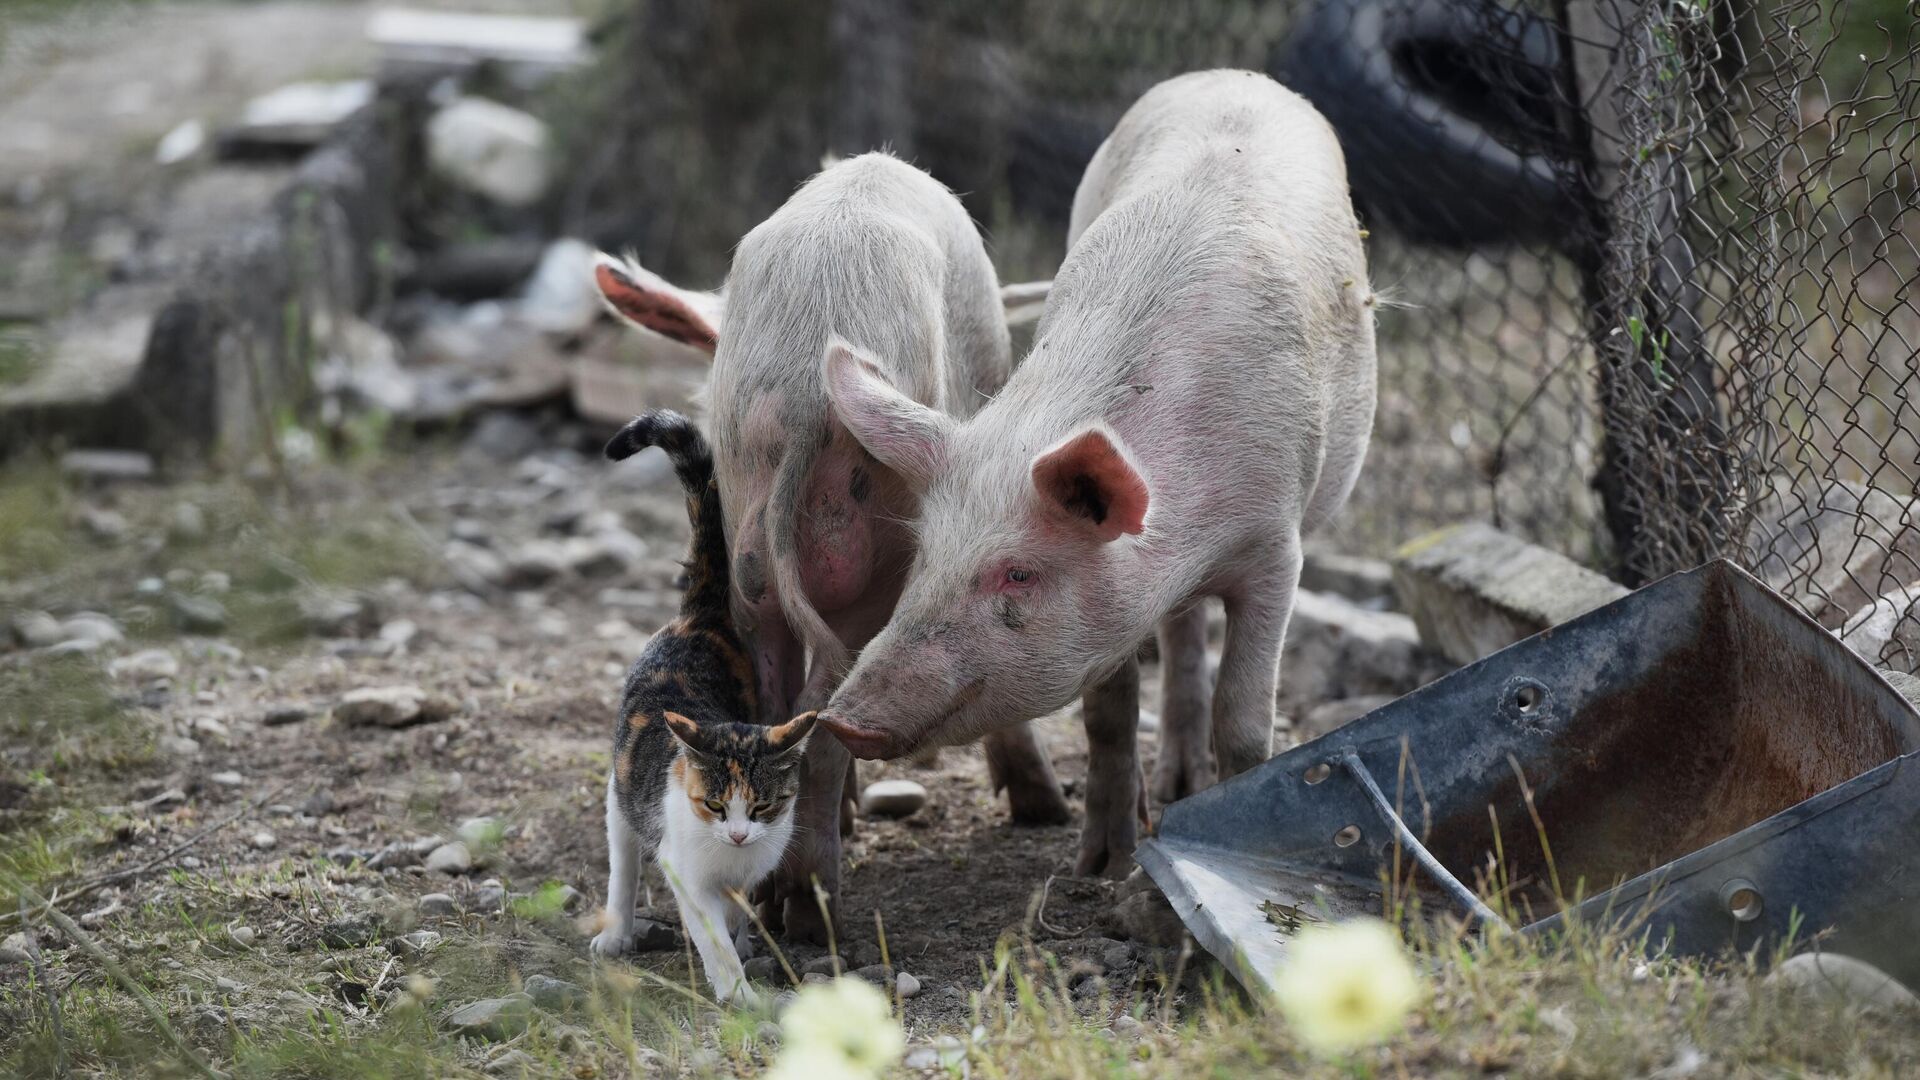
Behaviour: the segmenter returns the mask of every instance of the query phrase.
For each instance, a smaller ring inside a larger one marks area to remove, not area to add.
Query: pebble
[[[896,990],[898,997],[903,1000],[912,998],[918,995],[922,989],[922,985],[918,979],[909,973],[903,971],[896,974]]]
[[[285,704],[270,708],[262,717],[262,724],[269,727],[281,727],[304,721],[312,715],[313,710],[305,705]]]
[[[772,956],[764,955],[753,957],[745,961],[743,966],[745,974],[750,981],[766,983],[775,983],[783,981],[784,972],[776,958]]]
[[[1920,1004],[1920,996],[1874,965],[1847,955],[1829,952],[1807,952],[1793,956],[1777,967],[1765,980],[1769,986],[1793,988],[1823,999],[1882,1009],[1910,1008]]]
[[[641,918],[635,920],[633,951],[646,952],[678,950],[682,944],[681,930],[671,924],[651,919]]]
[[[135,587],[135,591],[137,595],[148,597],[157,597],[163,594],[165,590],[165,582],[159,577],[149,576],[139,580]]]
[[[211,597],[173,592],[166,597],[169,611],[177,628],[189,633],[210,634],[219,633],[227,627],[228,615],[223,605]]]
[[[456,541],[448,543],[443,551],[443,557],[454,579],[471,591],[485,593],[489,587],[504,584],[508,579],[509,573],[507,565],[500,557],[488,550],[470,543]]]
[[[868,815],[895,818],[904,818],[918,811],[927,802],[927,790],[920,784],[911,780],[895,779],[877,781],[867,786],[862,793],[860,803],[862,811]]]
[[[95,647],[116,644],[124,640],[124,631],[116,621],[107,615],[94,612],[80,612],[62,621],[60,635],[63,643],[76,641],[91,642]]]
[[[802,976],[802,983],[806,985],[823,985],[830,984],[833,980],[831,976],[816,972],[808,972]]]
[[[244,925],[231,927],[228,931],[228,936],[236,944],[242,947],[251,947],[257,939],[257,933],[254,928]]]
[[[244,984],[224,976],[216,976],[215,981],[215,986],[217,990],[230,995],[238,995],[244,993],[247,988]]]
[[[506,898],[506,890],[498,881],[489,880],[468,894],[463,905],[466,911],[480,913],[498,913],[504,906]]]
[[[94,507],[83,507],[78,514],[80,526],[94,539],[107,543],[113,543],[123,539],[129,530],[129,525],[124,515],[112,510]]]
[[[168,522],[167,532],[170,541],[177,544],[186,544],[196,542],[204,538],[207,533],[207,524],[204,512],[198,505],[190,502],[181,502],[174,507]]]
[[[466,843],[459,841],[454,841],[435,848],[426,858],[426,866],[430,870],[452,875],[465,874],[473,868],[474,860]]]
[[[230,738],[231,732],[225,723],[213,717],[207,716],[198,716],[192,722],[192,730],[195,735],[212,739],[223,742]]]
[[[390,843],[377,852],[366,862],[370,869],[381,870],[392,868],[402,868],[418,864],[424,855],[411,844],[399,843]]]
[[[759,1023],[756,1029],[756,1036],[759,1042],[767,1046],[776,1046],[780,1044],[781,1038],[781,1030],[779,1026],[769,1021]]]
[[[845,966],[831,953],[805,962],[800,969],[803,974],[821,974],[830,978],[836,976]]]
[[[12,621],[12,633],[21,646],[28,648],[43,648],[58,644],[68,637],[61,622],[45,611],[27,611],[17,614]]]
[[[62,454],[59,465],[63,473],[74,477],[97,481],[151,479],[155,472],[155,464],[151,455],[140,451],[93,449],[75,449]]]
[[[452,701],[411,684],[379,687],[366,687],[346,692],[335,705],[332,713],[338,723],[349,727],[372,726],[399,728],[442,720],[452,715],[454,708]]]
[[[221,571],[210,570],[202,573],[199,578],[197,587],[201,592],[212,595],[222,595],[228,593],[231,589],[231,575]]]
[[[395,939],[389,943],[389,949],[397,955],[414,956],[424,955],[436,948],[442,943],[442,935],[432,930],[417,930]]]
[[[256,849],[263,850],[269,850],[277,846],[278,841],[276,835],[270,831],[262,830],[252,834],[249,838],[249,844]]]
[[[208,778],[213,784],[226,787],[238,787],[245,784],[245,778],[240,773],[230,770],[212,773]]]
[[[457,910],[454,899],[450,894],[436,892],[423,895],[419,898],[417,905],[420,915],[424,917],[443,917],[452,916]]]
[[[332,812],[336,806],[336,801],[331,791],[321,787],[315,791],[300,805],[300,813],[307,816],[316,818],[323,817]]]
[[[379,631],[379,639],[398,648],[405,648],[418,634],[419,627],[413,621],[405,619],[395,619],[384,624]]]
[[[0,964],[25,964],[31,960],[31,953],[28,946],[26,933],[22,931],[8,935],[0,944]]]
[[[539,1062],[529,1054],[518,1049],[508,1048],[501,1053],[488,1059],[484,1066],[485,1072],[495,1075],[533,1075],[539,1072]]]
[[[360,948],[376,943],[381,935],[381,921],[374,913],[364,911],[346,915],[329,921],[320,928],[319,937],[322,944],[332,949]]]
[[[483,849],[498,845],[504,833],[504,828],[496,817],[485,816],[465,819],[456,830],[456,836],[471,849]]]
[[[201,749],[200,743],[190,737],[170,734],[160,736],[156,742],[158,749],[168,756],[189,758],[199,756]]]
[[[454,1010],[443,1019],[444,1026],[454,1033],[485,1038],[509,1037],[525,1029],[533,1007],[532,999],[523,993],[500,998],[479,1000]]]
[[[524,983],[524,990],[538,1007],[552,1010],[568,1008],[584,1002],[587,992],[577,984],[543,974],[536,974],[527,977]]]
[[[537,588],[550,583],[564,575],[568,568],[568,552],[562,544],[545,540],[533,540],[515,549],[506,559],[504,584],[515,589]]]
[[[153,680],[172,678],[178,675],[180,668],[179,662],[173,654],[164,649],[148,649],[112,661],[108,666],[109,673],[117,678],[125,678],[144,682]]]
[[[1131,1041],[1141,1039],[1146,1033],[1146,1027],[1141,1021],[1129,1015],[1122,1014],[1112,1021],[1110,1027],[1115,1036]]]
[[[367,605],[357,598],[334,592],[311,592],[301,596],[297,603],[302,621],[309,633],[321,636],[336,637],[357,635],[370,614]]]

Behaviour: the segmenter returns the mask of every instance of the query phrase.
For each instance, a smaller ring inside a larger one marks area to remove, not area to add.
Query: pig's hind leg
[[[1070,820],[1071,813],[1044,748],[1040,746],[1031,722],[998,729],[984,737],[983,743],[992,791],[997,793],[1004,788],[1007,792],[1013,823],[1021,825],[1060,825]]]
[[[1140,768],[1137,746],[1140,680],[1138,662],[1130,656],[1117,671],[1083,694],[1083,716],[1089,745],[1086,812],[1075,870],[1077,876],[1124,877],[1133,868],[1133,851],[1140,832],[1148,827],[1145,783]]]
[[[1301,548],[1296,536],[1290,534],[1253,563],[1257,567],[1225,590],[1226,633],[1213,707],[1213,744],[1219,779],[1225,780],[1263,762],[1271,755],[1272,734],[1281,652],[1301,569]]]
[[[1215,779],[1211,713],[1213,690],[1208,660],[1206,604],[1203,598],[1164,619],[1159,628],[1159,648],[1162,682],[1161,722],[1158,753],[1151,789],[1154,799],[1163,806],[1211,786]]]

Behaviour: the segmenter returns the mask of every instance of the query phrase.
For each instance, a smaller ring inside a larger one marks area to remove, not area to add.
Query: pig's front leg
[[[1089,747],[1086,813],[1075,871],[1080,876],[1124,877],[1133,868],[1133,852],[1140,831],[1148,826],[1145,786],[1138,759],[1139,670],[1137,661],[1129,657],[1116,672],[1083,694],[1083,714]]]
[[[1023,825],[1058,825],[1070,821],[1071,813],[1046,753],[1039,744],[1032,723],[997,729],[984,737],[983,742],[992,790],[997,793],[1004,788],[1007,792],[1013,823]]]
[[[1226,636],[1213,706],[1213,742],[1219,777],[1222,781],[1263,762],[1270,756],[1280,657],[1301,568],[1301,551],[1297,540],[1281,545],[1259,569],[1226,592]]]
[[[795,810],[795,827],[785,858],[773,878],[763,919],[777,920],[787,938],[821,945],[829,942],[829,919],[837,923],[840,882],[842,803],[847,791],[852,757],[836,737],[822,731],[809,740]],[[798,714],[824,705],[832,689],[822,665],[817,665],[794,707]],[[815,882],[829,897],[825,915],[815,889]]]
[[[1212,681],[1208,666],[1206,601],[1197,599],[1187,610],[1168,616],[1159,627],[1159,649],[1162,679],[1161,723],[1158,758],[1153,776],[1152,793],[1156,802],[1166,805],[1211,786],[1216,777],[1211,733]]]

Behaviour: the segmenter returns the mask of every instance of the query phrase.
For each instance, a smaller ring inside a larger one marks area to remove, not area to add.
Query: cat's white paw
[[[605,957],[615,957],[624,955],[631,950],[633,943],[633,935],[629,932],[623,932],[617,928],[609,927],[595,936],[590,943],[590,948],[594,954]]]
[[[758,1010],[762,1004],[760,996],[746,979],[742,978],[727,986],[715,984],[715,996],[720,1003],[746,1010]]]

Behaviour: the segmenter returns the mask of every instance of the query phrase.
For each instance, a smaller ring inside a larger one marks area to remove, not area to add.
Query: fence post
[[[1602,437],[1596,478],[1620,579],[1633,585],[1720,554],[1727,543],[1727,500],[1732,497],[1724,420],[1716,390],[1716,360],[1703,341],[1697,261],[1685,227],[1691,189],[1685,141],[1711,103],[1717,72],[1688,61],[1688,29],[1673,22],[1669,0],[1561,0],[1567,45],[1570,145],[1584,157],[1581,191],[1588,219],[1568,247],[1580,272],[1594,348]]]

